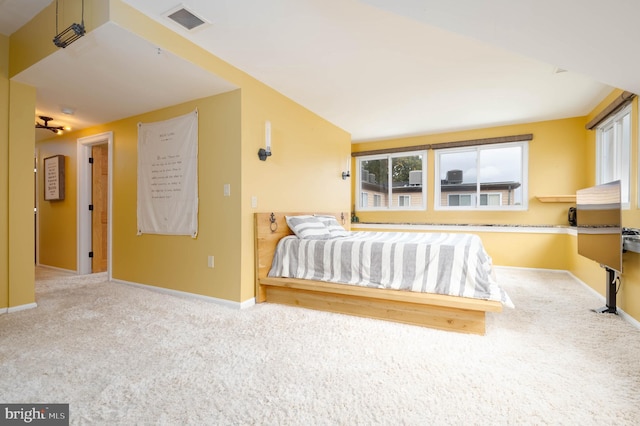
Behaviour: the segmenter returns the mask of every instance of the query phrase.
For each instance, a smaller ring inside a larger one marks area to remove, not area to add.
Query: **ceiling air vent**
[[[183,7],[181,7],[167,14],[167,17],[183,27],[188,30],[192,30],[206,23],[206,21],[195,15],[195,14]]]

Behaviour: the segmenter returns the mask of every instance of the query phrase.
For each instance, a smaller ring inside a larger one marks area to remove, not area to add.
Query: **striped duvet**
[[[500,301],[506,306],[513,307],[510,298],[497,284],[492,274],[492,260],[485,250],[479,237],[471,234],[374,232],[351,232],[349,236],[327,240],[301,239],[293,235],[285,237],[278,242],[269,277],[297,278],[380,288],[432,293]]]

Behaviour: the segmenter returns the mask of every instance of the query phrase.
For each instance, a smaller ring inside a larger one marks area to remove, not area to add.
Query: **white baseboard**
[[[505,266],[493,265],[494,269],[505,269],[524,270],[537,271],[541,271],[564,274],[569,273],[567,270],[550,269],[542,268],[523,267],[511,266]]]
[[[254,297],[240,303],[240,309],[246,309],[252,307],[256,305],[255,301],[255,297]]]
[[[255,305],[255,298],[251,298],[243,302],[235,302],[224,299],[201,295],[193,293],[159,287],[116,279],[112,279],[111,281],[118,283],[142,288],[179,297],[193,298],[210,302],[233,309],[245,309]]]
[[[606,303],[606,297],[603,296],[583,281],[570,272],[568,271],[564,271],[568,274],[583,286],[587,289],[600,300],[601,300],[604,306]],[[631,324],[640,330],[640,322],[620,308],[616,306],[617,314]]]
[[[0,309],[0,314],[5,313],[10,313],[17,312],[25,310],[32,309],[37,307],[37,303],[33,302],[28,304],[21,305]]]
[[[591,287],[568,270],[559,270],[553,269],[535,268],[517,267],[507,266],[494,266],[495,269],[509,269],[532,270],[551,272],[566,274],[570,276],[600,300],[604,306],[606,303],[606,298]],[[620,308],[616,307],[618,315],[626,321],[640,330],[640,322],[630,315],[625,312]]]
[[[64,272],[66,273],[77,274],[77,271],[75,270],[71,270],[43,264],[38,263],[36,266],[42,268],[47,269]]]

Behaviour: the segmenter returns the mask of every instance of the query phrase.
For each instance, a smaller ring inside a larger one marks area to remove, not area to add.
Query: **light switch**
[[[230,184],[224,184],[224,196],[230,196]]]

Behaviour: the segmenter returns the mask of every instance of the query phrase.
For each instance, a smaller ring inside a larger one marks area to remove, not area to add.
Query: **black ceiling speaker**
[[[45,116],[39,116],[39,117],[43,122],[44,120],[44,124],[43,124],[36,122],[35,127],[36,128],[44,129],[49,130],[57,134],[62,132],[63,128],[63,126],[50,126],[49,127],[48,122],[53,120],[53,118]]]

